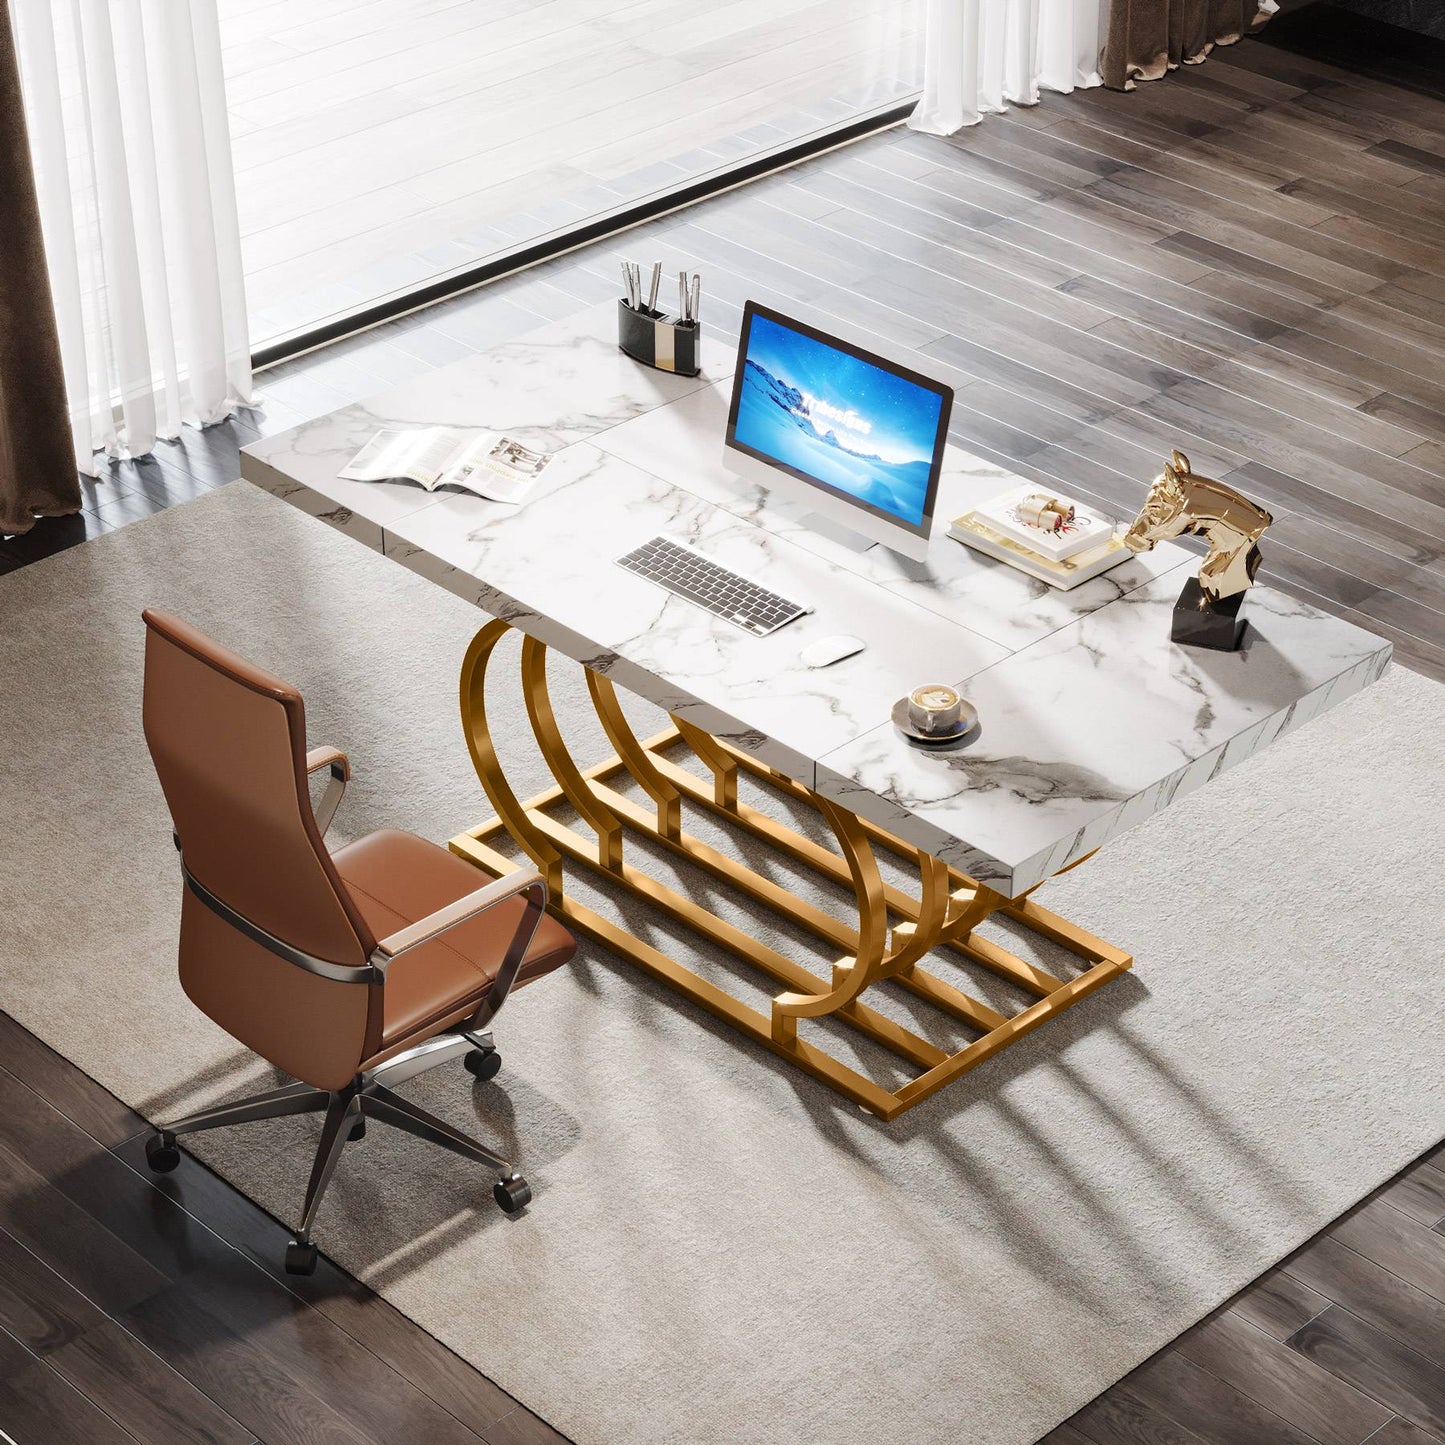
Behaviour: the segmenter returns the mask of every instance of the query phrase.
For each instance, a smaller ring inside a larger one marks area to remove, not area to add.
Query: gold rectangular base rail
[[[496,877],[519,867],[491,845],[509,835],[548,880],[551,909],[577,932],[593,939],[885,1121],[916,1105],[1130,968],[1132,957],[1037,904],[1027,895],[1008,899],[683,720],[644,741],[633,735],[606,676],[587,671],[588,691],[617,754],[590,768],[578,768],[562,742],[547,692],[545,647],[529,637],[522,644],[522,678],[529,719],[557,784],[521,803],[503,775],[486,724],[484,691],[487,663],[508,625],[494,621],[475,638],[462,673],[462,713],[474,764],[498,815],[450,840],[450,850]],[[701,937],[765,972],[784,987],[767,1013],[752,1007],[570,895],[564,874],[568,862],[601,875]],[[623,859],[625,832],[632,830],[813,933],[841,955],[828,980],[820,977]],[[781,854],[854,891],[857,925],[817,907],[682,829],[684,801],[769,844]],[[798,1035],[798,1019],[824,1017],[840,1020],[908,1063],[915,1076],[891,1090]],[[865,990],[885,980],[901,986],[978,1035],[961,1049],[951,1053],[862,1002]],[[1034,1001],[1011,1017],[919,967],[933,949],[945,949],[1015,986]],[[738,769],[816,810],[828,821],[841,847],[836,853],[737,798]],[[1061,979],[975,932],[995,913],[1056,943],[1089,965],[1071,980]],[[919,870],[919,896],[884,883],[873,854],[875,843]],[[548,814],[556,805],[570,805],[595,835],[589,837]],[[712,775],[707,781],[667,755],[685,745]],[[608,784],[630,776],[654,806],[646,808]]]

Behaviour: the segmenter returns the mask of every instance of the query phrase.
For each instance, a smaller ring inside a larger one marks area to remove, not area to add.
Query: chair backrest
[[[307,775],[304,703],[296,689],[231,652],[172,614],[148,609],[143,713],[145,735],[178,837],[185,868],[202,887],[253,926],[292,948],[327,963],[360,968],[367,963],[376,942],[337,873],[314,820]],[[188,888],[183,905],[180,956],[181,982],[194,1002],[226,1030],[279,1067],[320,1087],[342,1087],[380,1033],[380,988],[310,974],[222,918]]]

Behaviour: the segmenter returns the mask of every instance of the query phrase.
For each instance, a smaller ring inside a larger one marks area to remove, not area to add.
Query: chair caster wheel
[[[313,1274],[316,1268],[318,1257],[317,1247],[312,1243],[304,1243],[293,1240],[287,1247],[285,1254],[285,1269],[288,1274],[308,1276]]]
[[[464,1056],[463,1063],[468,1072],[481,1081],[488,1081],[496,1076],[502,1065],[500,1054],[496,1049],[473,1049]]]
[[[146,1141],[145,1151],[148,1164],[152,1171],[159,1173],[167,1173],[176,1169],[180,1162],[180,1152],[174,1142],[173,1137],[159,1131]]]
[[[365,1138],[366,1132],[366,1122],[364,1118],[360,1118],[352,1127],[347,1137],[349,1142],[356,1142]]]
[[[526,1181],[519,1175],[515,1175],[510,1178],[498,1181],[494,1186],[494,1198],[501,1209],[509,1215],[519,1214],[531,1202],[532,1192]]]

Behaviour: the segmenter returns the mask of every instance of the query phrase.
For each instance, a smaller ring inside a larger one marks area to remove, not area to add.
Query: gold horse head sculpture
[[[1211,603],[1244,592],[1252,585],[1261,562],[1258,540],[1273,520],[1271,514],[1221,482],[1193,474],[1188,457],[1176,450],[1160,475],[1154,480],[1141,511],[1124,538],[1125,545],[1135,554],[1150,550],[1158,543],[1187,533],[1202,535],[1211,547],[1200,569],[1198,584]]]

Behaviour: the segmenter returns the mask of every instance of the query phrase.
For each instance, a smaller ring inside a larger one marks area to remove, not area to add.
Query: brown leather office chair
[[[501,1061],[487,1027],[513,989],[557,969],[575,953],[573,936],[545,911],[546,889],[540,875],[524,870],[477,888],[477,870],[442,848],[402,831],[379,830],[330,854],[322,840],[350,777],[347,756],[333,748],[306,751],[304,703],[297,690],[220,646],[175,616],[148,609],[143,713],[145,735],[170,810],[184,878],[179,954],[180,981],[191,1000],[222,1028],[299,1082],[161,1126],[146,1145],[150,1166],[161,1173],[178,1166],[177,1136],[205,1129],[300,1113],[326,1112],[297,1235],[286,1252],[286,1270],[309,1275],[317,1262],[310,1231],[345,1142],[362,1138],[369,1117],[397,1127],[494,1169],[496,1201],[510,1215],[529,1203],[532,1191],[510,1163],[394,1093],[392,1086],[459,1056],[478,1080],[494,1077]],[[326,793],[313,811],[308,778],[323,768],[330,770]]]

